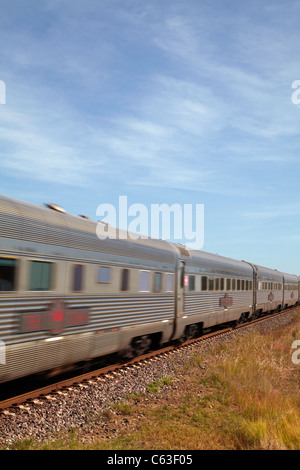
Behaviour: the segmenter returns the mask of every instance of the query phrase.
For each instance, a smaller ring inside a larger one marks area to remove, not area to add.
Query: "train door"
[[[252,265],[253,269],[253,301],[252,314],[255,318],[256,315],[257,303],[257,287],[258,289],[257,268],[253,266]]]
[[[179,260],[177,264],[176,272],[175,289],[175,309],[174,326],[172,334],[170,339],[178,339],[183,336],[184,325],[183,325],[181,320],[184,315],[184,295],[185,273],[185,261]]]
[[[255,318],[257,314],[256,309],[257,311],[257,297],[258,279],[257,266],[252,264],[252,263],[243,260],[243,261],[251,266],[253,271],[252,293],[252,318]]]
[[[180,261],[177,280],[177,318],[183,317],[184,313],[184,296],[185,276],[185,261],[181,260]]]

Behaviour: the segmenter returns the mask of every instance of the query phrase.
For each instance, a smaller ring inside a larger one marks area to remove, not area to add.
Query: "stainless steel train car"
[[[253,313],[253,268],[247,263],[226,258],[221,256],[198,251],[190,251],[185,263],[185,276],[184,313],[181,324],[182,328],[185,328],[185,334],[193,334],[196,329],[200,330],[211,326],[236,320],[241,321],[251,317]],[[189,324],[193,319],[193,325]]]
[[[71,215],[54,205],[40,206],[1,196],[0,203],[0,383],[29,375],[56,370],[114,353],[139,354],[160,344],[195,336],[205,328],[228,322],[249,320],[258,314],[292,305],[299,301],[298,278],[247,263],[193,250],[161,240],[124,238],[118,231],[115,238],[109,238],[110,227],[106,227],[108,238],[101,241],[97,235],[97,223],[84,217]]]
[[[284,286],[283,293],[283,302],[282,304],[283,308],[286,308],[293,305],[299,301],[299,297],[300,293],[299,294],[298,278],[297,276],[284,273],[283,276],[283,282]]]
[[[253,265],[254,275],[256,287],[255,293],[256,315],[266,312],[278,310],[282,309],[284,305],[283,291],[284,281],[283,274],[275,270],[270,269],[262,266]]]

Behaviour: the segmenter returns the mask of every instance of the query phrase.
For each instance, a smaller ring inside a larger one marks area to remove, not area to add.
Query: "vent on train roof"
[[[58,212],[66,214],[67,213],[66,210],[59,206],[59,205],[51,203],[46,203],[45,206],[50,209],[54,210]]]
[[[85,215],[79,214],[79,218],[80,216],[81,218],[90,220],[90,218],[89,217]]]

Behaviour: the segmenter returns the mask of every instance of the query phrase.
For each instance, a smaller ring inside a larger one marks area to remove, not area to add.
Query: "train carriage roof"
[[[261,280],[271,281],[278,282],[283,282],[283,273],[275,269],[272,269],[257,265],[254,265],[254,266],[256,270],[258,279]]]
[[[71,249],[105,253],[114,255],[153,260],[169,263],[173,263],[178,255],[178,251],[175,246],[165,240],[147,239],[138,238],[134,240],[125,237],[125,233],[117,229],[116,239],[108,238],[104,240],[99,239],[96,233],[97,222],[80,216],[71,215],[61,211],[10,198],[0,195],[0,238],[7,238],[53,246],[65,247]],[[107,235],[113,235],[115,228],[107,226]]]
[[[284,278],[284,282],[287,283],[296,283],[300,281],[300,277],[299,277],[296,275],[289,274],[285,273],[282,273]]]
[[[189,250],[190,256],[189,258],[186,258],[186,265],[192,267],[197,268],[201,271],[206,272],[216,273],[225,275],[248,276],[252,276],[253,270],[251,266],[247,262],[241,261],[236,260],[215,254],[208,253],[203,251]]]

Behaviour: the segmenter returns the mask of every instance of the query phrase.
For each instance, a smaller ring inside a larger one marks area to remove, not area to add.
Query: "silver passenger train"
[[[141,354],[152,348],[172,340],[180,340],[201,334],[202,330],[219,324],[248,321],[262,314],[283,309],[299,302],[299,278],[249,263],[186,248],[166,241],[149,239],[99,239],[96,234],[97,223],[81,216],[69,215],[54,205],[40,206],[0,196],[0,383],[34,374],[57,370],[115,353],[130,355]]]

